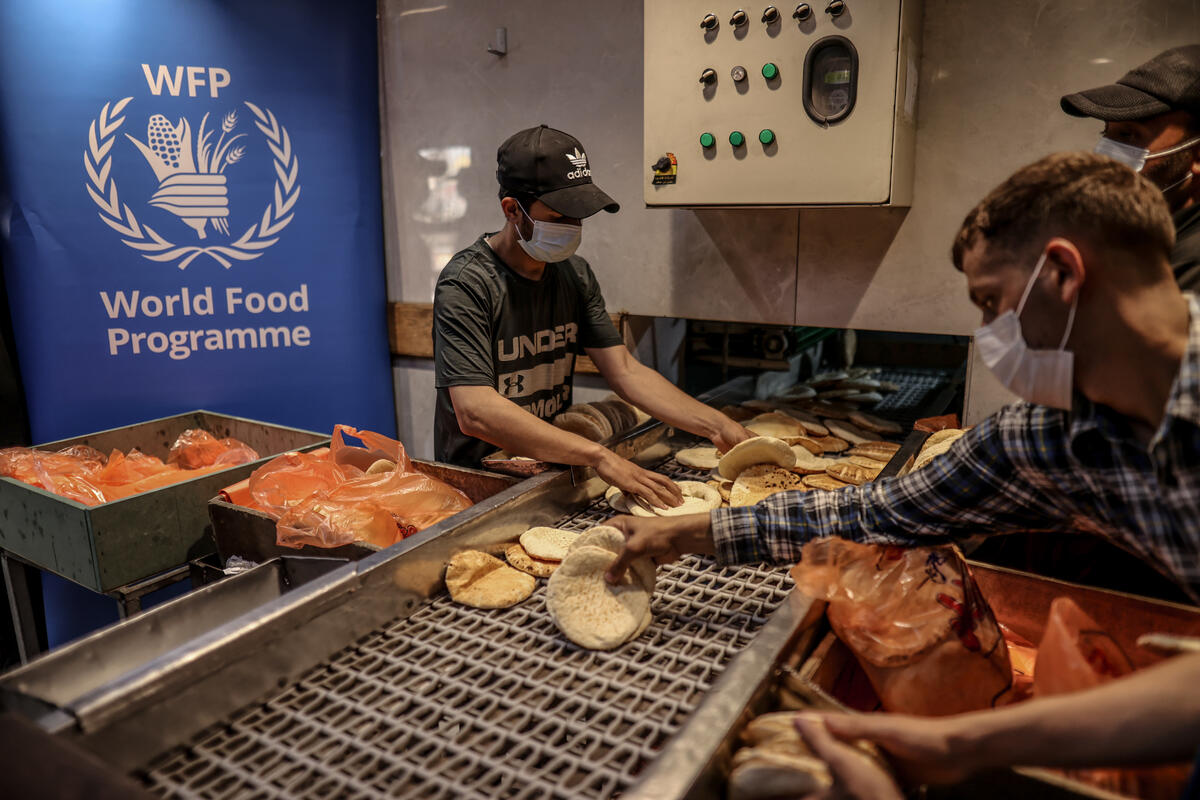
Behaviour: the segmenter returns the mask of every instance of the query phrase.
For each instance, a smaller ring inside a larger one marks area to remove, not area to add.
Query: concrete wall
[[[1063,93],[1106,83],[1164,48],[1194,40],[1200,30],[1200,7],[1189,0],[1110,2],[1095,0],[926,1],[919,83],[915,185],[912,209],[678,210],[644,208],[640,199],[648,165],[642,163],[642,3],[637,0],[512,0],[502,3],[485,0],[381,0],[381,19],[389,293],[393,300],[429,301],[437,272],[453,252],[501,224],[494,176],[496,147],[510,132],[542,122],[574,133],[585,144],[596,182],[623,204],[620,214],[600,214],[586,222],[580,253],[592,263],[611,309],[647,315],[954,334],[970,333],[979,321],[947,256],[952,237],[965,212],[990,188],[1022,164],[1056,149],[1091,149],[1101,126],[1062,114],[1057,101]],[[427,364],[396,364],[401,435],[417,455],[431,455],[432,376]],[[1006,397],[983,369],[973,369],[970,408],[975,419]],[[509,54],[500,58],[485,51],[497,27],[507,27]]]

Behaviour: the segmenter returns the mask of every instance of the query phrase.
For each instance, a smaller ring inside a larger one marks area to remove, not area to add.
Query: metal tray
[[[291,450],[306,450],[329,444],[329,435],[199,410],[41,445],[40,449],[55,450],[72,445],[88,445],[108,454],[114,447],[127,451],[135,447],[148,454],[166,459],[170,446],[184,429],[203,428],[219,438],[232,437],[242,441],[264,456],[256,461],[92,507],[10,478],[0,478],[0,547],[32,564],[62,576],[96,592],[107,592],[214,552],[206,504],[221,488],[244,478],[275,455]]]
[[[862,709],[864,694],[873,694],[865,680],[853,680],[857,663],[824,622],[824,604],[796,593],[729,667],[708,698],[625,798],[711,800],[724,797],[726,776],[741,728],[756,715],[779,709],[774,695],[782,676],[789,671],[800,678],[814,707],[846,709],[843,699]],[[1137,636],[1150,631],[1186,635],[1200,635],[1200,609],[1072,584],[970,561],[973,573],[999,620],[1030,641],[1039,641],[1051,600],[1063,594],[1075,598],[1119,644],[1139,668],[1162,659],[1135,644]],[[1114,796],[1044,769],[1019,769],[998,771],[951,787],[929,789],[928,798],[970,797],[985,800],[1016,797],[1052,800],[1063,798],[1110,798]]]
[[[292,548],[276,545],[276,521],[264,512],[226,501],[219,495],[209,500],[208,507],[216,549],[223,564],[233,555],[258,563],[274,558],[291,555],[358,560],[379,551],[379,547],[366,543],[355,543],[333,548],[304,547]],[[484,471],[412,459],[414,469],[441,480],[462,491],[477,504],[519,483],[518,479]]]

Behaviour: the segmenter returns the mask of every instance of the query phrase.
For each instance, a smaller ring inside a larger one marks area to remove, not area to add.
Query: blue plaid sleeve
[[[719,560],[726,564],[760,562],[791,563],[799,560],[802,545],[814,538],[837,536],[864,543],[927,545],[983,533],[1044,528],[1055,522],[1056,506],[1046,492],[1027,479],[1029,461],[1037,459],[1061,460],[1065,456],[1066,434],[1043,424],[1031,424],[1028,406],[1018,405],[1003,410],[961,437],[949,451],[924,467],[905,476],[832,491],[786,492],[773,495],[754,506],[713,510],[710,517]]]

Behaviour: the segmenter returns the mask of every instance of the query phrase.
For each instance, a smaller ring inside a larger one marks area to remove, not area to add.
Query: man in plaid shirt
[[[623,517],[613,521],[627,536],[626,550],[611,569],[611,579],[621,575],[631,558],[648,555],[663,564],[687,552],[715,553],[721,563],[797,562],[804,542],[833,535],[868,543],[928,545],[980,534],[1071,527],[1101,534],[1140,557],[1179,584],[1195,600],[1200,595],[1200,304],[1177,288],[1168,263],[1175,232],[1160,191],[1147,180],[1109,158],[1092,154],[1065,153],[1049,156],[1022,169],[996,188],[966,218],[953,246],[954,265],[966,275],[971,300],[982,310],[984,326],[976,342],[1000,347],[997,375],[1027,401],[1010,405],[970,431],[927,467],[904,476],[840,490],[778,493],[751,507],[719,509],[708,515],[654,519]],[[1007,322],[1015,326],[1015,341],[999,341],[988,332]]]

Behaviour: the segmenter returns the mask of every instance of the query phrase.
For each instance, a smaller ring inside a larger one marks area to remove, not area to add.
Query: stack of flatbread
[[[596,442],[603,442],[636,426],[650,417],[613,394],[606,399],[598,402],[577,404],[569,407],[556,416],[552,422],[555,426]]]
[[[549,579],[546,596],[546,608],[555,624],[568,639],[581,647],[598,650],[612,649],[640,636],[652,621],[651,600],[655,584],[655,568],[648,559],[635,559],[619,584],[609,584],[604,575],[623,548],[624,538],[620,531],[610,526],[597,526],[580,535],[568,548],[560,567]]]
[[[452,599],[462,604],[478,608],[506,608],[521,602],[531,595],[536,585],[536,578],[548,578],[559,568],[569,548],[582,535],[576,531],[540,526],[525,531],[517,542],[502,543],[493,547],[494,554],[476,550],[461,551],[453,556],[447,566],[445,580]],[[503,561],[496,555],[503,555]]]

